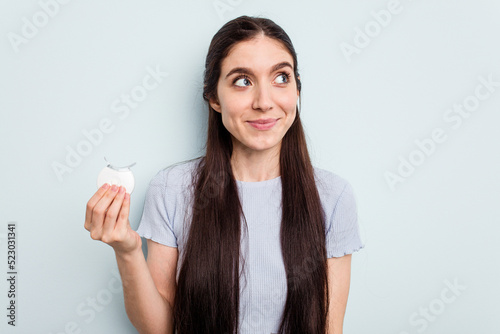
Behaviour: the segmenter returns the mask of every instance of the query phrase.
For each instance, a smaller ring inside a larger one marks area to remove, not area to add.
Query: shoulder
[[[168,166],[161,169],[154,175],[150,182],[150,186],[156,186],[167,187],[172,190],[174,189],[181,190],[190,185],[192,180],[192,176],[194,171],[198,166],[200,161],[201,161],[202,157],[199,157],[188,160],[181,161]]]
[[[352,188],[350,183],[343,177],[331,171],[314,166],[313,165],[314,170],[315,178],[316,183],[320,197],[330,199],[338,199],[344,192],[352,193]]]

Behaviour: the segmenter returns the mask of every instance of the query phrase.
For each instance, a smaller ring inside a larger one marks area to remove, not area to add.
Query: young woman
[[[147,192],[142,218],[137,232],[131,229],[128,219],[130,198],[122,188],[102,186],[87,203],[85,227],[94,239],[103,241],[114,248],[123,284],[126,310],[131,321],[140,333],[260,333],[341,334],[350,284],[351,253],[365,247],[360,240],[354,196],[350,184],[338,175],[311,165],[298,107],[301,85],[297,65],[297,56],[288,35],[270,19],[242,16],[227,23],[215,34],[209,48],[205,66],[203,98],[208,102],[209,115],[206,155],[162,169],[152,179]],[[141,249],[141,236],[147,239],[148,254],[146,262]]]

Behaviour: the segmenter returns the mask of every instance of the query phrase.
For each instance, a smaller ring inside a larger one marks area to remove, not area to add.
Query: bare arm
[[[126,312],[131,322],[141,334],[173,334],[173,327],[172,304],[170,304],[163,288],[157,288],[157,268],[153,270],[154,276],[143,255],[141,238],[130,226],[128,218],[130,203],[130,196],[123,191],[114,187],[110,188],[101,187],[92,197],[87,204],[85,224],[85,228],[89,231],[92,239],[102,241],[113,247],[122,280]],[[163,252],[158,252],[153,249],[151,256],[151,262],[169,264],[168,269],[164,269],[166,273],[175,273],[177,258],[177,249],[163,246]],[[158,255],[164,256],[161,260],[155,260]],[[172,287],[166,290],[171,291]]]
[[[136,252],[128,254],[121,254],[115,252],[119,270],[122,280],[126,312],[131,322],[140,334],[173,334],[173,305],[159,291],[156,285],[147,263],[141,250]],[[174,248],[175,252],[178,250]]]
[[[351,263],[352,253],[344,256],[336,258],[327,258],[328,272],[329,296],[330,302],[327,321],[327,334],[343,334],[343,324],[350,286]]]

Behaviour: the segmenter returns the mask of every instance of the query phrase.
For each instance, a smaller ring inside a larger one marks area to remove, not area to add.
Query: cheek
[[[241,99],[233,98],[235,97],[226,96],[221,99],[221,105],[222,121],[225,127],[229,129],[234,128],[237,122],[241,117],[242,111],[242,103]]]
[[[296,108],[298,99],[296,94],[284,94],[280,96],[279,96],[277,100],[283,110],[289,113],[295,112]]]
[[[229,94],[221,97],[221,106],[223,113],[228,118],[233,117],[237,117],[244,113],[251,105],[251,101],[248,97],[243,94]]]

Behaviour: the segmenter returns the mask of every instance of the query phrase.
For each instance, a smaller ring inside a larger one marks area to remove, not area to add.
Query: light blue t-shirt
[[[241,203],[248,228],[248,235],[243,224],[241,229],[242,233],[241,256],[245,262],[245,271],[240,283],[239,333],[245,334],[256,333],[277,333],[285,303],[287,290],[286,276],[280,244],[281,204],[281,176],[276,178],[259,182],[245,182],[236,180]],[[179,274],[189,223],[187,218],[191,217],[192,205],[191,173],[201,158],[170,166],[159,171],[152,179],[147,190],[142,217],[137,231],[140,236],[165,245],[178,248],[179,256],[177,268],[177,280]],[[357,209],[352,187],[345,179],[329,171],[313,167],[319,195],[326,217],[326,240],[327,258],[340,257],[357,251],[365,246],[361,240],[357,218]],[[304,270],[315,264],[306,261],[303,266]],[[240,259],[240,271],[242,267]]]

